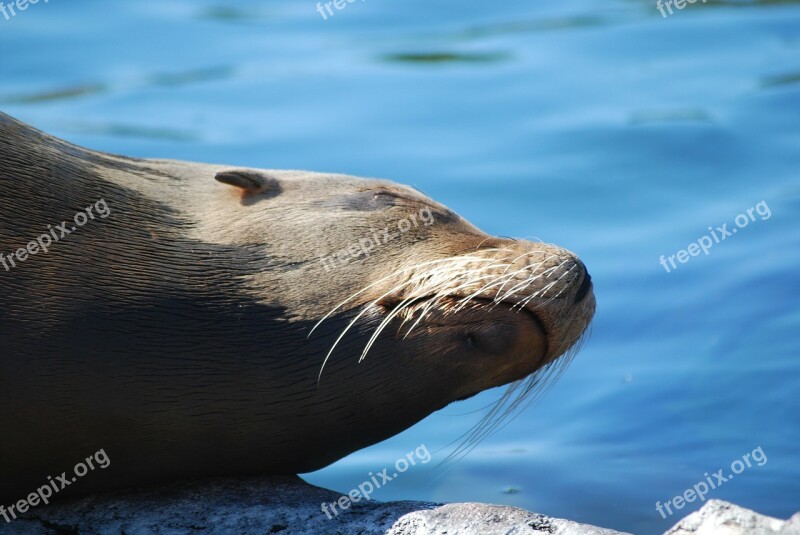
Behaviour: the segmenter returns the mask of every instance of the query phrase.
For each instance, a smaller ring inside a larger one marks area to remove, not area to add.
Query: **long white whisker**
[[[492,283],[486,285],[477,291],[461,300],[459,307],[457,307],[456,312],[465,306],[470,301],[479,295],[502,281],[502,285],[501,288],[511,279],[520,273],[529,270],[531,266],[526,266],[511,273],[495,278]],[[498,298],[500,290],[498,292],[494,299],[493,299],[495,303],[500,303],[504,301],[507,296],[511,295],[515,292],[517,287],[521,286],[526,287],[539,277],[531,275],[530,277],[510,290],[502,298]]]
[[[348,325],[338,337],[324,359],[318,375],[318,384],[321,379],[321,376],[325,366],[333,352],[340,342],[353,326],[370,308],[370,306],[395,293],[403,287],[424,279],[430,275],[430,271],[425,271],[412,277],[407,281],[399,284],[372,301],[369,305],[364,307]],[[463,256],[461,257],[441,259],[433,261],[424,262],[408,268],[404,268],[395,272],[391,275],[384,277],[381,281],[387,280],[411,269],[416,269],[420,267],[428,266],[448,261],[453,262],[454,260],[459,262],[476,261],[484,262],[493,260],[480,257]],[[311,329],[312,333],[319,325],[339,308],[377,283],[373,283],[342,302],[327,314]],[[459,268],[461,266],[451,266],[451,270]]]
[[[452,289],[449,285],[439,289],[433,297],[426,305],[413,324],[407,331],[403,338],[404,340],[421,321],[432,307],[439,303],[442,299],[459,290],[463,287],[467,287],[475,282],[475,280],[480,280],[480,278],[487,278],[491,275],[485,275],[476,279],[475,277],[468,278],[464,283]],[[477,270],[471,270],[467,275],[471,275],[478,272]]]
[[[414,300],[417,298],[412,297],[404,300],[391,312],[387,315],[379,325],[369,340],[359,359],[359,363],[363,361],[377,338],[394,317],[395,317]]]
[[[309,332],[309,337],[318,327],[322,323],[340,308],[358,296],[385,281],[398,276],[402,273],[418,269],[418,268],[445,262],[450,262],[454,258],[445,258],[424,262],[404,268],[402,268],[368,285],[341,302],[337,305],[317,322],[313,328]],[[469,257],[465,256],[460,258],[483,262],[492,260],[487,258],[477,257]]]
[[[536,274],[536,270],[551,258],[555,258],[555,255],[551,255],[534,266],[531,274],[527,280],[520,283],[507,292],[501,297],[496,297],[495,302],[502,302],[511,296],[523,290],[540,278],[545,275],[546,271],[538,274]],[[500,291],[498,290],[498,296]]]
[[[529,301],[540,295],[543,295],[545,291],[551,287],[556,281],[544,288],[538,290],[526,298],[511,307],[512,309],[519,306],[520,310],[526,306]],[[544,271],[539,275],[540,277],[545,275],[560,268],[568,260],[565,260],[558,265],[550,268]]]

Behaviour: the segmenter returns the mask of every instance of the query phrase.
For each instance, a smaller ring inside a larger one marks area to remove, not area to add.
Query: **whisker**
[[[555,255],[551,255],[539,263],[538,263],[527,280],[520,283],[501,297],[496,297],[494,301],[500,302],[504,301],[515,293],[522,291],[535,281],[544,276],[544,272],[537,275],[536,270],[551,258],[555,258]]]
[[[420,263],[415,265],[400,269],[368,285],[341,302],[337,305],[317,322],[313,328],[309,332],[309,337],[316,329],[323,322],[340,308],[358,296],[372,288],[403,273],[415,270],[425,266],[454,260],[451,258],[444,258]],[[475,261],[490,261],[490,259],[479,257],[470,258]],[[458,257],[461,258],[468,258],[466,257]]]
[[[347,326],[337,338],[329,351],[323,360],[318,377],[318,383],[319,385],[324,368],[336,347],[355,323],[369,311],[372,306],[389,296],[395,293],[404,287],[431,276],[431,271],[424,271],[412,277],[407,281],[399,284],[372,301],[369,305],[364,306],[363,308]],[[385,277],[378,282],[388,280],[412,269],[438,264],[448,261],[451,262],[471,262],[476,261],[485,262],[494,260],[481,257],[461,256],[460,257],[440,259],[421,263],[407,268],[403,268]],[[335,311],[348,302],[362,293],[366,291],[378,283],[373,283],[343,301],[327,314],[311,329],[311,333],[326,319],[332,315]],[[450,266],[449,270],[461,269],[461,266]],[[363,360],[363,353],[359,363]]]
[[[533,299],[540,295],[544,295],[544,294],[556,281],[544,288],[538,290],[528,297],[523,299],[519,302],[510,308],[513,308],[519,306],[520,311]],[[541,275],[557,270],[567,262],[567,260],[564,260],[558,265],[548,269],[544,271]]]
[[[390,322],[395,317],[413,301],[417,299],[416,297],[409,297],[404,300],[398,305],[388,314],[386,316],[379,325],[369,340],[359,359],[359,363],[363,361],[375,341],[381,333]]]
[[[471,285],[475,282],[475,278],[468,280],[459,286],[453,289],[447,288],[440,289],[437,293],[426,305],[422,312],[412,326],[408,330],[403,338],[405,339],[410,333],[422,320],[427,312],[434,306],[441,302],[441,300],[458,291],[463,287],[467,287]],[[458,312],[454,308],[453,312]],[[484,276],[483,278],[490,277],[488,276]]]

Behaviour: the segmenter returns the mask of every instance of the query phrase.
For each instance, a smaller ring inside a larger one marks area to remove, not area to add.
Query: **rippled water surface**
[[[148,0],[125,2],[41,1],[7,21],[0,15],[0,109],[43,129],[92,148],[136,156],[175,158],[274,168],[297,168],[384,177],[415,185],[491,234],[538,238],[576,251],[592,272],[598,304],[592,335],[581,353],[547,395],[457,463],[435,468],[502,390],[490,391],[441,411],[398,436],[305,477],[309,481],[345,492],[423,443],[433,454],[433,462],[412,468],[374,493],[381,500],[479,501],[520,506],[535,511],[637,533],[660,533],[700,503],[695,501],[664,520],[655,507],[737,460],[760,447],[765,459],[708,494],[783,518],[800,508],[800,66],[800,6],[798,2],[713,0],[691,4],[664,19],[650,1],[470,2],[371,0],[353,3],[324,20],[311,0],[256,2]],[[713,247],[667,273],[658,257],[674,255],[718,226],[735,227],[736,217],[763,201],[770,210]]]

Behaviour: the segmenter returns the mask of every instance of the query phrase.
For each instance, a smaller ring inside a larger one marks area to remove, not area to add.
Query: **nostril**
[[[584,270],[584,278],[576,294],[574,302],[579,303],[585,298],[592,286],[590,273]]]

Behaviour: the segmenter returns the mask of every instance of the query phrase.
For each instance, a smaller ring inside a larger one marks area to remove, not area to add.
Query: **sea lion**
[[[354,451],[390,437],[450,403],[509,382],[526,391],[581,338],[596,309],[591,280],[582,262],[571,252],[552,245],[491,237],[413,188],[386,181],[333,174],[258,169],[116,156],[78,147],[0,114],[0,413],[0,504],[22,497],[49,483],[59,496],[189,477],[252,474],[295,474],[319,469]],[[88,468],[94,453],[102,451],[108,466]]]

